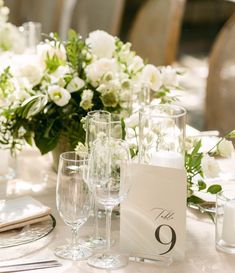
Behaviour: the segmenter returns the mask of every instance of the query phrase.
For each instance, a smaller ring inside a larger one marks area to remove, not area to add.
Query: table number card
[[[161,167],[134,163],[130,167],[132,179],[132,186],[127,198],[121,205],[120,232],[120,242],[122,250],[132,253],[140,253],[152,255],[161,255],[172,256],[174,260],[181,260],[184,258],[185,246],[186,222],[186,175],[185,171],[181,169]]]

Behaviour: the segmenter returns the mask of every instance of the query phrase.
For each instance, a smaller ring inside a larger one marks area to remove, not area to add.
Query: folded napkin
[[[19,228],[31,224],[43,221],[48,219],[50,212],[51,214],[51,209],[40,202],[29,196],[22,196],[24,197],[19,197],[15,199],[5,200],[0,200],[0,232],[12,229]]]

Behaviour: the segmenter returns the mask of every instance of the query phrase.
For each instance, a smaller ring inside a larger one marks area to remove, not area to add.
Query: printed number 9
[[[167,253],[171,251],[173,248],[176,242],[176,234],[174,230],[171,226],[167,225],[163,225],[165,224],[158,226],[158,227],[155,232],[155,237],[158,242],[164,245],[169,245],[169,249],[167,251],[160,254],[158,255],[162,255]],[[164,228],[162,227],[166,227],[170,229],[171,231],[171,240],[168,242],[163,242],[160,237],[160,232],[161,228]]]

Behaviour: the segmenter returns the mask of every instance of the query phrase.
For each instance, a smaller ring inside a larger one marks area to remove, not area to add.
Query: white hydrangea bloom
[[[53,102],[59,106],[63,106],[67,104],[69,101],[71,97],[70,93],[65,89],[57,85],[52,85],[48,87],[48,93],[50,98]]]
[[[113,54],[115,50],[115,38],[106,32],[101,30],[97,30],[90,33],[88,38],[86,40],[86,44],[90,47],[93,54],[98,58],[112,58]]]

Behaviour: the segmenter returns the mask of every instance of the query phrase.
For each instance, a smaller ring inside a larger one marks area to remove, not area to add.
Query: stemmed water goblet
[[[92,204],[92,195],[87,182],[84,178],[87,175],[83,173],[87,171],[87,158],[79,158],[75,152],[66,152],[60,155],[59,166],[57,178],[56,197],[57,210],[58,210],[60,216],[67,225],[71,227],[72,231],[72,239],[71,243],[66,245],[60,246],[55,249],[55,255],[56,255],[62,258],[73,260],[83,260],[88,258],[92,253],[90,249],[78,244],[78,239],[77,233],[79,229],[87,220],[90,215]]]
[[[97,268],[110,269],[116,269],[125,266],[128,262],[128,257],[119,253],[111,252],[111,217],[113,208],[121,203],[127,195],[130,189],[130,174],[128,170],[128,165],[130,162],[130,157],[129,148],[126,142],[120,139],[106,138],[98,139],[93,143],[89,160],[89,179],[92,191],[94,192],[96,200],[105,207],[106,213],[106,231],[107,249],[103,253],[99,253],[91,257],[88,261],[89,265]]]

